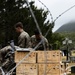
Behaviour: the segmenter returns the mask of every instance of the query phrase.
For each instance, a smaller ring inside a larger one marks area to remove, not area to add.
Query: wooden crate
[[[38,70],[37,72],[38,68],[37,64],[20,64],[16,69],[16,75],[38,75]]]
[[[62,62],[61,64],[61,74],[63,74],[65,70],[64,64]]]
[[[61,51],[57,50],[59,51],[44,51],[46,52],[42,51],[38,51],[37,54],[37,63],[45,63],[46,60],[47,63],[51,63],[56,62],[54,63],[58,62],[57,63],[63,60],[62,59]]]
[[[36,52],[32,52],[29,56],[29,57],[25,59],[22,63],[36,63]],[[29,52],[17,52],[16,50],[15,55],[15,61],[16,63],[21,61]]]
[[[46,75],[60,75],[61,73],[60,66],[61,68],[60,64],[38,64],[39,72],[39,74],[37,75],[44,75],[45,70],[46,68]]]
[[[63,74],[65,70],[65,64],[63,63],[61,63],[61,73]],[[66,63],[66,68],[70,67],[69,66],[69,63]],[[69,72],[69,70],[65,71],[68,72]]]

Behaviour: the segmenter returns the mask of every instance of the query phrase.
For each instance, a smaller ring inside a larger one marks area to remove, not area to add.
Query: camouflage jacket
[[[37,46],[37,45],[41,40],[42,39],[38,40],[36,38],[34,34],[31,38],[31,47],[33,48]],[[45,46],[45,47],[48,51],[49,48],[48,41],[44,36],[40,37],[43,38]],[[37,48],[36,50],[44,50],[43,41]]]
[[[18,46],[22,48],[26,48],[30,47],[30,37],[28,33],[24,31],[22,32],[21,32],[18,38]]]

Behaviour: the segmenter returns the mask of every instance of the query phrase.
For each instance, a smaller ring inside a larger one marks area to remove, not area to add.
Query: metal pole
[[[66,40],[67,50],[67,59],[66,59],[68,62],[68,40]]]

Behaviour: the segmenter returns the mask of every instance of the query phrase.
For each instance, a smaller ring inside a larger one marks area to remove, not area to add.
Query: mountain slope
[[[72,22],[65,24],[61,26],[58,30],[55,31],[58,32],[75,32],[75,22]]]

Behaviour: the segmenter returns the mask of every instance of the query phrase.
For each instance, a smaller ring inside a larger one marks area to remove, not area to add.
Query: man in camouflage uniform
[[[0,64],[5,72],[7,71],[10,66],[11,63],[12,65],[12,60],[14,64],[14,59],[12,52],[11,54],[12,50],[11,52],[11,46],[7,46],[3,48],[0,50]],[[12,57],[13,59],[11,59]]]
[[[7,46],[3,48],[0,50],[0,65],[2,61],[3,63],[5,61],[5,57],[8,52],[10,51],[11,47],[9,46]]]
[[[39,46],[38,46],[36,50],[44,50],[44,46],[45,44],[46,51],[47,50],[49,49],[48,42],[48,40],[42,35],[40,35],[39,31],[37,29],[34,31],[35,35],[31,36],[31,47],[33,48],[37,46],[39,42],[43,39],[43,41]],[[44,44],[44,45],[43,46],[43,42],[45,43]]]
[[[19,37],[18,37],[18,46],[22,48],[27,48],[30,47],[30,45],[31,43],[30,43],[30,37],[29,37],[29,34],[23,30],[23,24],[21,22],[18,22],[17,24],[15,24],[15,28],[17,33],[18,32],[19,33]],[[11,55],[13,53],[11,51],[12,49],[11,46],[7,46],[3,48],[0,51],[0,64],[3,64],[1,65],[6,71],[7,67],[9,67],[10,62],[11,62],[15,60],[13,59],[14,58],[14,54],[13,55]],[[16,46],[18,48],[17,46]],[[11,55],[11,56],[10,55]],[[12,59],[12,60],[11,60]],[[12,64],[12,63],[11,64]]]
[[[15,65],[14,58],[14,53],[15,49],[13,52],[13,50],[11,46],[12,45],[9,45],[1,49],[0,50],[0,65],[2,68],[4,72],[6,72],[13,68],[16,64]],[[16,48],[20,48],[18,46],[14,46]],[[0,75],[2,75],[1,73]]]
[[[18,46],[22,48],[26,48],[30,47],[31,43],[30,42],[30,37],[28,33],[23,30],[23,24],[20,22],[18,22],[15,26],[16,32],[19,33],[18,42]]]

